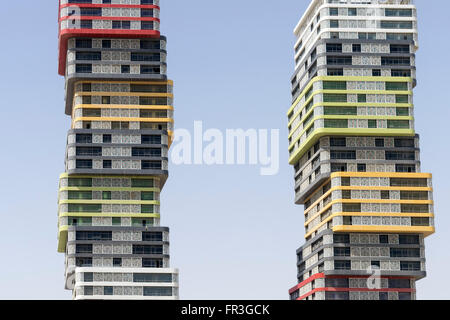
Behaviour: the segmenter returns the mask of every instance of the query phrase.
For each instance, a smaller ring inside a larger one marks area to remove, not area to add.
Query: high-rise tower
[[[426,276],[425,265],[424,238],[434,232],[434,223],[431,175],[420,171],[419,137],[414,130],[413,89],[416,83],[415,53],[418,47],[416,8],[411,0],[313,0],[295,29],[295,73],[292,79],[293,104],[288,113],[290,163],[295,169],[295,202],[304,205],[306,243],[298,251],[298,285],[289,291],[292,300],[366,300],[404,300],[415,299],[415,282]]]
[[[160,194],[168,176],[168,154],[173,132],[173,84],[166,76],[166,39],[159,34],[159,0],[59,0],[59,73],[66,79],[66,114],[71,116],[72,121],[67,140],[66,171],[61,175],[58,204],[58,251],[66,255],[66,289],[73,290],[73,299],[178,299],[178,270],[170,268],[169,249],[169,229],[160,225]]]

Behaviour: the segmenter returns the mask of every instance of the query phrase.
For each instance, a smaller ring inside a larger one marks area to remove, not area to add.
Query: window
[[[161,245],[133,245],[133,254],[163,254],[163,246]]]
[[[141,9],[141,17],[153,17],[153,9]]]
[[[358,103],[366,103],[367,99],[366,94],[358,94],[357,99],[358,97]]]
[[[385,155],[386,160],[411,160],[411,161],[415,160],[415,152],[413,151],[387,151],[386,150]]]
[[[102,9],[100,8],[80,8],[80,15],[83,16],[102,16]]]
[[[143,291],[144,296],[159,296],[168,297],[172,296],[172,288],[168,287],[144,287],[144,293]]]
[[[407,34],[391,33],[387,33],[386,37],[388,41],[389,40],[404,41],[409,41],[413,40],[413,34],[411,33]]]
[[[379,292],[379,300],[389,300],[389,297],[388,292]]]
[[[112,169],[112,160],[103,160],[103,169]]]
[[[333,39],[339,39],[339,32],[331,32],[330,34],[330,38]]]
[[[405,164],[396,164],[396,172],[403,173],[415,173],[416,171],[416,167],[415,165]]]
[[[141,205],[141,213],[154,213],[154,205]]]
[[[407,95],[396,95],[396,103],[409,103],[409,96]]]
[[[380,265],[380,261],[371,261],[371,267],[378,267],[379,269]]]
[[[160,67],[158,67],[147,65],[141,65],[140,72],[142,74],[160,74]]]
[[[84,117],[101,117],[101,109],[83,109],[82,112]]]
[[[93,287],[91,286],[85,286],[84,289],[84,295],[87,296],[92,296],[93,294]]]
[[[164,241],[163,240],[163,236],[162,232],[143,232],[142,235],[142,241],[160,242]]]
[[[357,16],[357,9],[355,8],[348,8],[348,15],[351,16]]]
[[[109,134],[104,134],[103,137],[103,143],[108,144],[112,142],[112,136]]]
[[[162,143],[161,138],[161,136],[157,135],[142,135],[141,138],[141,144],[153,144],[158,145]]]
[[[381,64],[383,66],[394,66],[398,65],[403,66],[410,66],[411,63],[410,58],[411,57],[382,57]]]
[[[121,226],[122,222],[121,224],[121,218],[119,217],[113,217],[112,220],[112,225],[115,226]]]
[[[407,91],[408,89],[408,83],[406,82],[386,82],[386,90],[389,91]]]
[[[68,207],[69,212],[75,213],[79,212],[80,213],[84,212],[91,213],[101,213],[102,211],[102,205],[100,204],[69,204]]]
[[[76,73],[92,73],[92,65],[90,64],[76,64]]]
[[[385,16],[390,17],[412,17],[412,9],[385,9]]]
[[[402,204],[401,207],[401,212],[404,213],[429,213],[429,208],[428,204]]]
[[[388,235],[381,235],[380,234],[379,239],[380,244],[387,244],[389,243],[388,239]]]
[[[409,45],[391,44],[390,47],[390,52],[393,53],[410,53],[410,47]]]
[[[92,187],[92,179],[90,178],[69,178],[68,183],[69,187]]]
[[[82,104],[91,104],[92,98],[91,96],[82,96]]]
[[[338,16],[339,14],[338,8],[330,8],[330,16]]]
[[[346,147],[346,138],[330,138],[330,146],[333,147]]]
[[[342,261],[336,260],[334,263],[335,270],[351,270],[351,262],[349,261]]]
[[[384,200],[389,200],[390,198],[390,192],[386,190],[382,191],[381,192],[381,199]]]
[[[344,69],[327,69],[327,75],[330,76],[342,76],[344,75],[343,70]]]
[[[134,147],[136,148],[132,148],[132,156],[135,157],[161,157],[161,149],[159,148],[140,148]]]
[[[104,293],[105,297],[107,295],[113,295],[113,287],[111,286],[105,286],[104,289]]]
[[[111,47],[111,40],[102,40],[102,48],[106,49],[110,49]]]
[[[103,191],[102,194],[102,199],[105,200],[111,200],[112,198],[112,192],[110,191]]]
[[[349,244],[350,242],[350,238],[349,234],[334,234],[333,237],[333,241],[334,243],[343,244]]]
[[[92,200],[92,191],[68,191],[68,199],[71,200]]]
[[[142,267],[145,268],[163,268],[163,261],[162,259],[144,258],[142,260]]]
[[[80,23],[80,28],[83,29],[92,29],[92,20],[81,20]]]
[[[409,116],[409,108],[405,108],[401,107],[403,108],[396,108],[396,115],[399,116]]]
[[[76,60],[93,61],[100,61],[101,59],[101,52],[76,52]]]
[[[410,124],[409,120],[387,120],[387,128],[390,129],[408,129],[410,128]]]
[[[394,77],[411,77],[411,71],[409,70],[391,70],[391,76]]]
[[[399,244],[402,245],[419,245],[420,243],[420,239],[418,235],[399,235]]]
[[[331,172],[346,172],[347,170],[347,164],[343,163],[332,163],[331,166]]]
[[[161,170],[162,168],[162,166],[161,161],[143,161],[142,160],[141,165],[142,170]]]
[[[400,191],[400,199],[403,200],[428,200],[428,192],[426,191]]]
[[[416,258],[420,258],[420,249],[418,248],[390,248],[390,256],[393,257],[398,257],[409,258],[407,257]]]
[[[330,28],[339,28],[339,21],[337,20],[330,20]]]
[[[338,43],[330,43],[332,44],[327,44],[326,47],[326,51],[329,52],[342,52],[342,44]]]
[[[379,139],[375,139],[375,146],[381,148],[383,148],[385,146],[384,139],[380,138]]]
[[[130,72],[130,65],[121,65],[121,73],[124,74],[129,74]]]
[[[326,278],[325,281],[325,287],[338,288],[349,288],[349,279],[347,278]]]
[[[131,28],[131,24],[130,21],[112,21],[112,29],[129,29]]]
[[[402,261],[400,263],[401,271],[419,271],[421,270],[421,266],[420,262]]]
[[[376,129],[377,127],[377,120],[368,120],[368,128],[372,129]]]
[[[346,212],[361,212],[361,203],[343,203],[343,211]]]
[[[146,40],[141,40],[140,43],[140,49],[160,49],[160,41]]]
[[[410,178],[391,178],[390,181],[390,185],[394,187],[426,187],[428,186],[427,179],[423,179],[417,178],[418,179]]]
[[[345,94],[324,94],[323,96],[324,102],[347,102],[347,95]]]
[[[414,148],[415,146],[415,140],[413,139],[403,138],[399,138],[394,140],[394,146],[397,148]]]
[[[380,28],[383,29],[412,29],[413,25],[414,24],[410,21],[381,21],[380,24]]]
[[[323,81],[323,89],[326,90],[345,90],[347,89],[346,82],[344,81]]]
[[[399,292],[398,296],[399,298],[399,300],[408,300],[406,301],[412,300],[412,297],[411,292]]]
[[[79,169],[92,169],[92,160],[81,160],[77,159],[76,162],[76,168]]]
[[[76,143],[88,144],[92,143],[92,134],[76,134]]]
[[[131,187],[134,188],[152,188],[154,187],[154,183],[153,179],[132,179],[131,182]]]
[[[80,257],[76,258],[76,266],[79,267],[91,267],[92,265],[92,258],[87,258]]]
[[[76,147],[76,155],[79,156],[102,156],[102,148],[100,147]]]
[[[92,250],[93,246],[92,244],[77,244],[76,247],[76,253],[79,254],[92,254]]]
[[[76,234],[76,240],[79,241],[112,241],[112,232],[110,231],[77,231]]]
[[[93,273],[91,272],[87,273],[84,273],[84,277],[83,281],[86,282],[93,282]]]
[[[84,48],[89,49],[87,48],[92,48],[92,39],[76,39],[76,43],[75,44],[76,48]]]
[[[160,53],[131,53],[131,61],[137,61],[156,62],[161,60]]]
[[[373,69],[372,72],[372,76],[377,77],[381,76],[381,70],[379,69]]]
[[[356,151],[350,150],[336,151],[338,150],[333,150],[329,153],[331,154],[331,159],[334,160],[356,160]]]
[[[330,65],[352,65],[352,57],[350,56],[327,56],[327,64]]]
[[[365,172],[367,171],[366,166],[366,164],[358,164],[357,167],[358,172]]]
[[[430,219],[428,218],[413,217],[415,218],[411,218],[411,226],[430,226]]]
[[[154,192],[149,192],[141,191],[141,200],[146,201],[150,201],[155,200],[154,196]]]
[[[82,83],[82,91],[85,92],[91,92],[91,83]]]
[[[351,199],[351,190],[342,190],[342,199]]]
[[[353,44],[352,47],[352,51],[355,53],[360,53],[361,51],[361,44]]]
[[[351,186],[351,181],[349,177],[342,177],[341,180],[341,186]]]
[[[114,130],[128,130],[129,128],[129,122],[120,122],[115,121],[111,122],[111,129]]]

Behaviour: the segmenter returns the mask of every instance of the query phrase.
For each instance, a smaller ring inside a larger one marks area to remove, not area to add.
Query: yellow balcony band
[[[378,204],[424,204],[433,205],[435,201],[429,200],[395,200],[367,199],[338,199],[330,202],[321,210],[315,214],[305,222],[304,226],[306,227],[308,225],[318,217],[319,217],[329,209],[333,204],[346,203],[354,203],[369,204],[373,203]],[[311,209],[307,212],[309,213]],[[403,217],[405,214],[403,212]]]
[[[434,227],[418,226],[358,226],[336,226],[331,229],[335,232],[345,232],[352,233],[354,232],[367,233],[413,233],[418,234],[416,233],[422,234],[426,237],[436,232]]]
[[[387,172],[335,172],[331,174],[331,180],[332,178],[341,177],[356,177],[365,178],[369,177],[376,178],[380,177],[393,178],[421,178],[432,179],[432,174],[428,173],[407,173]]]
[[[174,106],[164,105],[159,105],[161,106],[155,105],[125,105],[107,104],[109,105],[101,104],[78,104],[73,108],[73,112],[74,111],[78,109],[128,109],[149,110],[174,110]]]
[[[307,238],[325,224],[332,220],[333,218],[341,216],[364,216],[387,217],[430,217],[434,217],[434,215],[430,213],[370,213],[348,212],[341,212],[339,213],[335,213],[331,215],[322,221],[317,225],[310,231],[305,235],[305,238]],[[378,226],[373,226],[375,227],[374,229]]]

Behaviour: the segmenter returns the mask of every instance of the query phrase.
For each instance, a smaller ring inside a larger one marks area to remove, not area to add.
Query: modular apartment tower
[[[419,137],[414,130],[413,90],[416,85],[415,53],[418,48],[416,8],[411,0],[313,0],[295,29],[295,73],[292,79],[293,103],[288,113],[290,163],[295,169],[295,202],[304,205],[306,243],[297,252],[298,284],[289,291],[291,300],[416,300],[415,282],[426,277],[424,239],[435,232],[431,175],[420,171]]]
[[[160,225],[160,193],[168,177],[168,152],[173,136],[173,84],[166,76],[166,38],[160,35],[159,0],[59,0],[59,74],[66,77],[65,112],[72,119],[67,141],[65,171],[60,178],[58,202],[58,251],[65,254],[65,267],[66,289],[71,290],[73,299],[80,300],[94,299],[109,300],[178,299],[178,270],[170,268],[169,245],[169,229]]]

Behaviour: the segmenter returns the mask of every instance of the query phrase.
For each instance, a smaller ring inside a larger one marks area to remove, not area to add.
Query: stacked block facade
[[[59,74],[66,77],[66,112],[72,119],[67,141],[65,171],[60,178],[58,205],[58,251],[65,254],[66,289],[72,290],[74,299],[178,299],[178,270],[170,268],[169,229],[160,225],[160,194],[168,177],[168,151],[173,138],[173,82],[167,78],[166,49],[166,38],[159,34],[159,0],[59,0]]]
[[[426,276],[424,238],[434,233],[434,217],[431,174],[421,173],[419,139],[414,127],[413,89],[416,85],[415,54],[418,48],[416,8],[410,0],[365,1],[329,0],[313,0],[294,31],[297,41],[295,47],[295,73],[292,79],[293,104],[288,111],[289,145],[290,164],[295,168],[295,202],[304,205],[306,244],[298,249],[298,284],[289,291],[292,300],[408,300],[416,298],[415,282]],[[373,287],[368,284],[374,276],[380,281]]]

